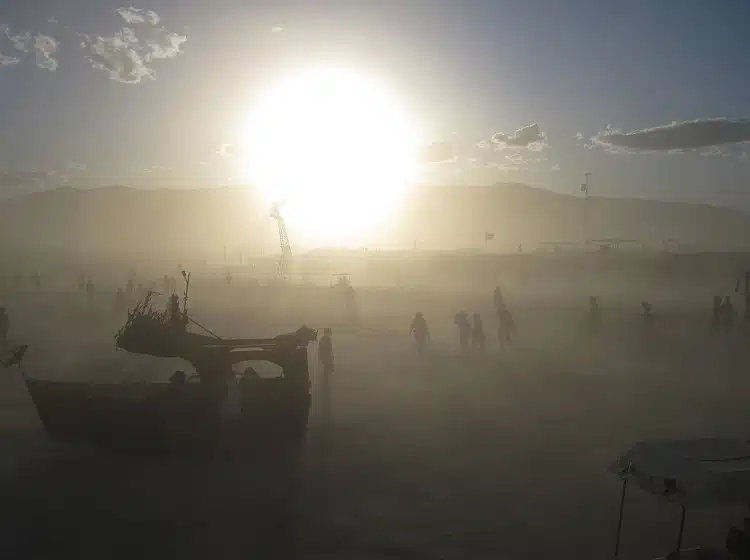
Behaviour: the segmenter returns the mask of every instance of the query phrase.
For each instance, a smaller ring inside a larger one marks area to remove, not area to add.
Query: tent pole
[[[677,543],[675,551],[679,553],[681,549],[685,522],[686,514],[686,509],[683,504],[681,507],[681,516],[679,529]]]
[[[616,539],[614,553],[614,558],[619,558],[619,552],[620,538],[623,519],[623,515],[626,492],[627,484],[627,479],[623,478],[623,481],[621,493],[621,498],[619,508],[618,524],[617,525]]]

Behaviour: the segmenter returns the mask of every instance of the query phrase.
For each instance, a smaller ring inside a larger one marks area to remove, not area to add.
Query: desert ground
[[[710,332],[712,285],[693,285],[679,294],[660,283],[646,288],[625,278],[601,294],[602,331],[593,337],[584,330],[588,295],[585,284],[562,292],[518,281],[504,292],[519,328],[512,346],[501,348],[493,338],[492,280],[476,281],[468,291],[356,287],[361,321],[356,329],[342,322],[340,304],[327,288],[301,287],[291,294],[234,281],[231,286],[206,274],[190,294],[191,315],[222,336],[265,336],[293,330],[302,325],[333,328],[337,367],[327,391],[318,381],[314,346],[309,350],[315,393],[308,441],[298,457],[204,463],[121,457],[47,440],[17,368],[0,371],[0,558],[362,558],[477,559],[606,558],[612,555],[620,489],[618,480],[604,471],[609,461],[640,439],[747,435],[750,351],[741,328],[726,336]],[[115,351],[113,334],[126,318],[114,308],[115,282],[99,282],[93,302],[77,291],[73,274],[58,278],[43,277],[42,288],[3,286],[1,298],[12,320],[10,342],[30,344],[23,371],[35,378],[121,381],[163,379],[183,364]],[[633,490],[628,496],[621,554],[627,558],[653,558],[671,550],[679,521],[679,509]],[[689,512],[684,545],[721,544],[730,525],[742,522],[743,510],[726,508]],[[482,312],[490,343],[485,355],[461,356],[452,317],[460,309]],[[406,332],[416,310],[424,312],[434,337],[427,356],[419,358]],[[641,298],[654,303],[654,332],[647,337],[639,316]]]

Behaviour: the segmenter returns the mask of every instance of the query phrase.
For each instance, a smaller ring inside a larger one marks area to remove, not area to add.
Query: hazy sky
[[[748,80],[750,65],[750,3],[744,0],[635,0],[623,1],[579,0],[213,0],[155,0],[134,7],[109,0],[0,0],[0,130],[0,180],[9,191],[68,182],[72,184],[193,185],[220,184],[230,179],[232,150],[220,148],[236,141],[237,127],[260,92],[291,67],[337,60],[388,81],[432,140],[455,141],[459,161],[432,167],[431,174],[438,181],[477,183],[503,179],[577,193],[585,171],[592,171],[592,193],[741,204],[750,176],[750,146],[741,142],[750,139]],[[301,131],[304,140],[314,141],[314,131]]]

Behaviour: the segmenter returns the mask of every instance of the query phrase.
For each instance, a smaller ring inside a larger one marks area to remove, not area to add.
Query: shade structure
[[[686,507],[699,507],[750,503],[750,443],[742,440],[723,438],[700,438],[702,439],[646,441],[638,443],[611,463],[607,470],[643,490]]]

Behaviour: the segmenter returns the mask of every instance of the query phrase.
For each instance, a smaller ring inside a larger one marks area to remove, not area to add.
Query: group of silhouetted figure
[[[460,349],[463,353],[472,351],[484,352],[487,340],[482,319],[480,313],[472,313],[471,321],[466,311],[459,311],[454,317],[453,322],[458,330],[458,341]],[[495,289],[493,298],[496,311],[498,342],[502,345],[510,344],[515,330],[515,322],[499,287]],[[730,333],[737,318],[730,296],[714,296],[712,327],[713,331],[719,333]],[[422,312],[417,312],[412,321],[409,333],[413,339],[420,354],[424,352],[430,340],[430,331],[426,320]],[[586,330],[591,334],[600,333],[602,322],[602,312],[597,296],[589,296]],[[645,300],[640,303],[640,317],[646,333],[652,335],[655,318],[652,304]]]
[[[461,311],[454,316],[454,323],[457,327],[459,332],[459,344],[462,352],[467,352],[472,348],[479,351],[484,351],[486,343],[486,338],[482,320],[479,313],[474,313],[472,318],[474,322],[470,322],[466,311]]]
[[[462,352],[466,353],[473,350],[480,353],[485,351],[487,340],[483,322],[480,313],[474,312],[470,321],[468,314],[462,310],[454,316],[453,323],[458,328],[459,346]],[[497,326],[497,339],[500,345],[510,344],[515,330],[515,322],[513,316],[504,299],[501,291],[498,286],[494,291],[493,298],[496,311]],[[422,312],[417,312],[414,317],[410,326],[409,334],[414,340],[418,353],[423,354],[430,340],[430,331],[426,320]]]

